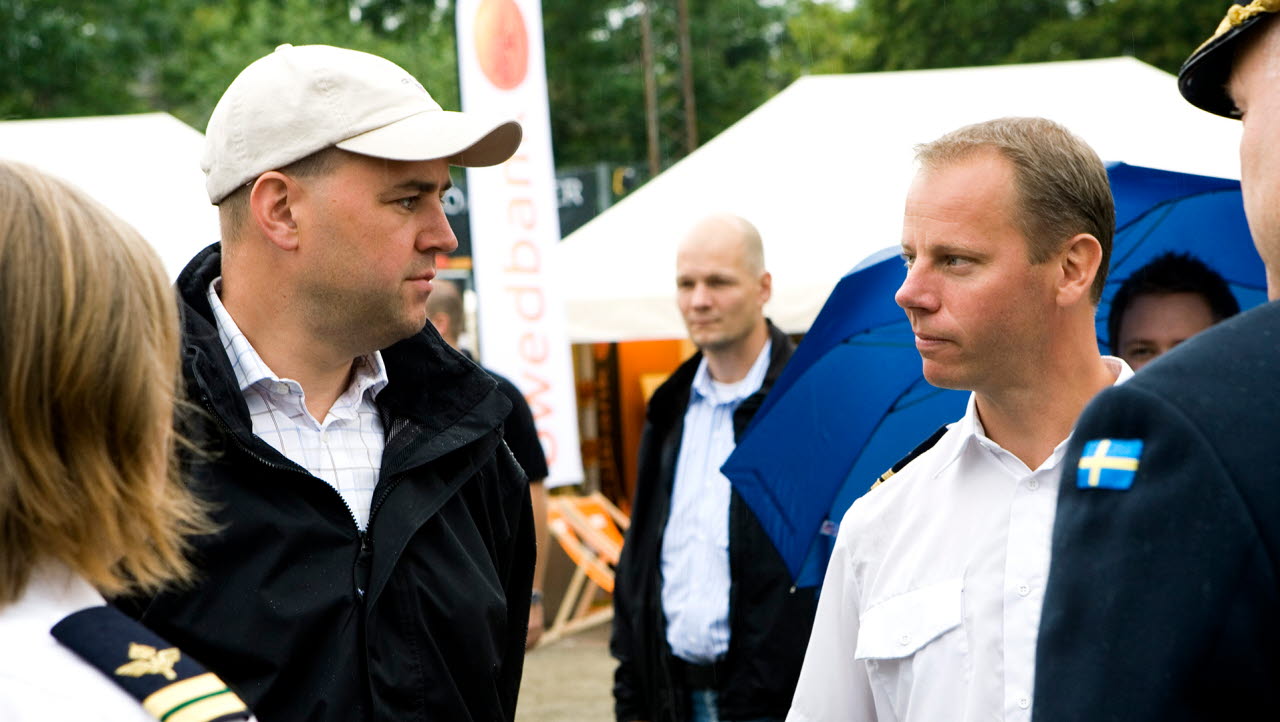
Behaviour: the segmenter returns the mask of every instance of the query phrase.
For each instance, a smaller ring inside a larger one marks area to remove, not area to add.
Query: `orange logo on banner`
[[[513,0],[482,0],[476,14],[475,26],[477,55],[482,72],[495,87],[504,90],[509,90],[521,84],[527,75],[529,43],[525,22],[519,8]]]

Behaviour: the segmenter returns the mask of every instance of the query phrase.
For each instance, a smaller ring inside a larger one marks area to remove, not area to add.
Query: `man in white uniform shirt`
[[[1091,148],[1063,128],[1044,119],[1007,118],[965,127],[916,149],[920,168],[907,196],[902,243],[908,274],[896,297],[911,322],[926,379],[935,386],[973,391],[966,413],[896,473],[851,506],[840,527],[789,720],[800,722],[863,720],[920,722],[1030,719],[1037,631],[1048,566],[1060,462],[1077,415],[1096,393],[1133,375],[1121,360],[1099,355],[1094,318],[1110,254],[1115,212],[1105,169]]]
[[[699,223],[679,246],[676,267],[677,302],[692,341],[701,351],[686,362],[652,395],[642,440],[632,521],[617,573],[612,653],[619,661],[614,687],[617,720],[780,720],[789,706],[816,604],[812,590],[794,590],[782,560],[749,509],[719,470],[793,351],[793,343],[765,319],[762,309],[772,290],[759,234],[751,224],[737,216],[715,215]]]

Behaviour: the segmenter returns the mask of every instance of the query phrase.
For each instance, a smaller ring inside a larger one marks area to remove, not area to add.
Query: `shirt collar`
[[[221,275],[210,281],[207,296],[215,318],[220,340],[229,358],[241,393],[258,383],[284,381],[271,370],[250,343],[220,300]],[[349,387],[362,395],[366,389],[373,399],[390,382],[380,350],[356,358],[354,376]]]
[[[957,432],[956,440],[945,463],[939,466],[939,471],[951,465],[970,444],[981,444],[993,450],[1002,448],[985,434],[976,407],[976,394],[971,393],[966,408],[965,415],[952,426],[952,430]],[[1114,377],[1113,386],[1119,385],[1133,377],[1134,373],[1127,363],[1118,357],[1103,355],[1102,360]],[[1047,461],[1056,464],[1071,438],[1070,434],[1057,445]]]
[[[771,356],[772,340],[768,339],[764,345],[746,376],[740,381],[729,384],[715,384],[711,378],[705,354],[700,362],[691,385],[691,401],[695,399],[703,399],[715,405],[720,405],[740,402],[754,393],[760,388],[767,373]]]

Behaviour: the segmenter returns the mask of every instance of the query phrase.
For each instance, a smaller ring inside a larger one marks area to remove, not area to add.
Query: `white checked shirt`
[[[265,363],[240,330],[217,296],[222,282],[220,276],[209,285],[208,296],[217,324],[220,339],[229,358],[250,413],[253,432],[276,450],[337,490],[349,508],[358,527],[363,530],[367,527],[374,488],[378,480],[385,441],[383,426],[374,399],[389,382],[380,351],[358,358],[350,385],[335,402],[322,422],[317,421],[306,408],[304,391],[297,381],[279,378]]]
[[[881,485],[854,503],[843,519],[824,582],[811,637],[788,721],[971,722],[994,720],[1030,722],[1036,643],[1049,562],[1061,462],[1070,436],[1034,471],[985,435],[972,395],[965,415],[931,448]],[[1119,385],[1133,374],[1119,358],[1103,357]]]
[[[727,652],[730,632],[728,623],[730,579],[728,551],[729,529],[730,482],[719,470],[735,447],[732,412],[762,385],[770,360],[771,344],[768,340],[743,380],[730,384],[713,382],[704,357],[695,374],[685,418],[668,519],[661,550],[662,602],[667,621],[667,639],[673,654],[695,664],[712,662]]]

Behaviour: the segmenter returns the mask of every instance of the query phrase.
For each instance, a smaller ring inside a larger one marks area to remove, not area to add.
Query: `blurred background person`
[[[512,409],[502,424],[504,440],[529,480],[531,501],[533,508],[537,551],[526,648],[531,648],[537,644],[545,628],[545,614],[543,602],[543,590],[548,552],[549,535],[544,482],[549,472],[544,450],[538,437],[532,412],[524,396],[511,381],[490,369],[484,368],[498,383],[498,389],[511,403]],[[464,305],[462,295],[457,285],[449,280],[437,279],[427,302],[428,319],[448,344],[474,360],[470,352],[459,347],[459,338],[466,328]]]
[[[192,578],[183,535],[211,530],[201,505],[178,483],[173,460],[175,407],[179,386],[179,327],[175,299],[158,256],[137,232],[73,187],[26,166],[0,161],[0,420],[0,686],[0,718],[6,722],[29,720],[154,720],[134,696],[180,684],[204,671],[104,602],[103,595],[154,590]],[[244,704],[210,674],[201,683],[228,720],[246,718]],[[149,663],[129,650],[136,641],[163,658],[154,674],[127,665]],[[209,707],[188,707],[193,714]]]
[[[1168,252],[1156,258],[1129,276],[1113,297],[1108,319],[1108,336],[1113,354],[1125,360],[1135,371],[1190,337],[1239,312],[1239,304],[1224,278],[1202,261],[1187,253]]]
[[[613,686],[617,722],[762,721],[784,718],[794,691],[817,604],[815,589],[796,589],[782,559],[756,517],[720,470],[792,355],[795,344],[763,315],[772,288],[759,231],[742,217],[718,213],[701,220],[680,243],[675,261],[677,304],[697,353],[685,362],[651,395],[638,458],[637,484],[631,522],[617,570],[611,652],[618,662]]]

